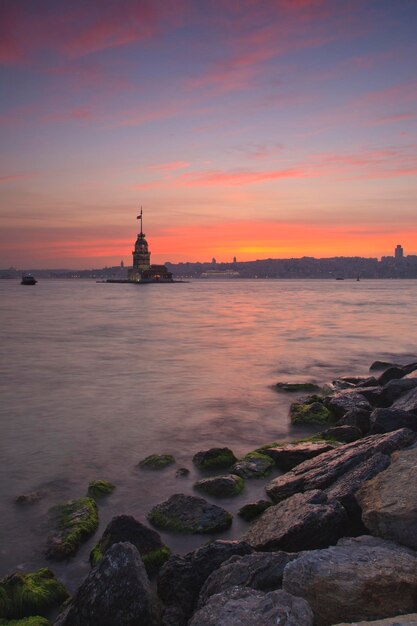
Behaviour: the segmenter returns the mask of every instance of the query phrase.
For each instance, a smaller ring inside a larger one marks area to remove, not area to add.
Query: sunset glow
[[[396,243],[402,243],[406,254],[417,254],[417,117],[416,44],[417,6],[414,0],[257,0],[200,2],[193,0],[71,0],[37,2],[33,0],[6,0],[1,7],[0,67],[3,89],[0,113],[2,148],[0,165],[1,223],[0,267],[99,267],[131,262],[132,247],[136,237],[138,207],[144,206],[144,227],[155,263],[169,261],[245,260],[310,256],[379,256],[392,254]]]

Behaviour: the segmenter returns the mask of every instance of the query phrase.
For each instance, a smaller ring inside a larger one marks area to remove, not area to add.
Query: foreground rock
[[[147,457],[142,460],[138,463],[138,467],[143,468],[141,469],[159,470],[164,468],[175,463],[175,459],[172,455],[168,454],[155,455],[155,454]]]
[[[175,494],[166,501],[154,507],[148,515],[149,521],[155,526],[160,529],[184,533],[208,533],[219,532],[229,528],[232,522],[232,515],[222,508],[216,505],[209,503],[204,499],[182,494]]]
[[[366,409],[362,409],[352,408],[346,414],[337,421],[336,426],[348,425],[357,427],[361,432],[363,436],[369,433],[370,425],[370,418],[371,410]]]
[[[219,476],[203,479],[198,481],[194,484],[194,488],[214,497],[229,497],[238,495],[244,490],[244,480],[240,476],[233,474],[228,474],[230,475]]]
[[[267,593],[240,587],[235,587],[229,590],[211,597],[207,604],[196,612],[188,626],[255,626],[270,626],[277,623],[281,626],[313,626],[313,614],[308,604],[303,599],[295,597],[281,590]]]
[[[340,622],[356,622],[362,620],[377,619],[417,611],[417,557],[415,552],[391,542],[368,536],[358,538],[342,539],[336,546],[303,554],[297,559],[289,563],[284,571],[283,588],[288,592],[306,599],[313,609],[316,626],[331,626]]]
[[[392,405],[391,409],[399,409],[411,412],[412,413],[417,413],[417,388],[413,388],[405,394],[396,400]]]
[[[267,475],[271,471],[274,466],[274,463],[268,455],[255,451],[249,453],[242,459],[232,466],[231,471],[241,477],[246,479],[257,478],[261,478]]]
[[[400,615],[380,620],[364,621],[357,622],[348,624],[346,623],[334,625],[337,626],[417,626],[417,613],[412,614],[404,615]]]
[[[94,567],[113,544],[124,542],[128,542],[135,546],[139,552],[147,571],[150,575],[154,574],[168,558],[170,554],[169,548],[162,542],[159,534],[154,530],[147,527],[131,516],[125,515],[121,515],[113,518],[107,526],[100,540],[93,549],[90,554],[90,562]]]
[[[405,378],[392,380],[385,385],[382,391],[383,398],[387,406],[388,406],[403,395],[413,389],[417,387],[417,377],[409,378]]]
[[[343,392],[343,391],[328,397],[324,400],[326,407],[339,419],[345,415],[350,410],[354,409],[373,410],[369,402],[362,393],[362,388],[359,393],[349,390]]]
[[[394,450],[408,447],[417,440],[417,434],[407,429],[401,429],[391,433],[369,436],[358,441],[340,446],[317,457],[299,465],[289,472],[271,481],[266,488],[268,494],[274,502],[278,502],[296,493],[316,489],[325,489],[331,486],[336,480],[373,455],[379,452],[383,454],[391,454]]]
[[[36,615],[43,615],[53,608],[58,607],[67,599],[69,595],[63,584],[59,582],[48,568],[43,568],[35,572],[27,573],[16,572],[4,578],[0,582],[0,618],[13,619],[19,619],[27,616]]]
[[[271,457],[278,468],[284,471],[290,470],[297,465],[307,460],[315,457],[334,448],[334,445],[326,442],[301,442],[297,443],[290,443],[263,449],[263,453]]]
[[[160,570],[157,581],[158,593],[163,602],[167,606],[166,613],[173,617],[172,624],[176,626],[183,626],[191,615],[196,604],[202,586],[210,574],[219,568],[221,564],[236,555],[243,556],[251,553],[252,549],[247,543],[234,541],[223,541],[217,540],[202,547],[184,556],[172,555]]]
[[[50,509],[50,514],[54,528],[47,540],[46,557],[53,560],[62,560],[74,556],[82,542],[88,538],[97,528],[99,523],[97,505],[94,499],[87,497],[77,500],[70,501],[63,505],[59,505]]]
[[[249,503],[243,506],[239,509],[238,514],[243,519],[247,521],[251,521],[260,515],[268,508],[274,504],[270,501],[262,499],[254,503]]]
[[[228,468],[238,460],[229,448],[225,447],[226,448],[213,448],[206,451],[201,451],[195,454],[192,461],[197,468],[201,470],[222,469]]]
[[[55,622],[55,626],[151,626],[152,622],[151,595],[149,583],[143,563],[136,548],[129,543],[120,543],[112,545],[97,566],[91,572],[78,590],[68,606]]]
[[[400,428],[409,428],[410,430],[417,431],[417,415],[405,410],[386,408],[380,408],[375,410],[371,413],[370,420],[370,434],[391,432],[399,429]]]
[[[289,554],[285,552],[274,552],[268,553],[253,554],[241,557],[237,556],[232,557],[211,574],[207,579],[200,593],[198,606],[200,607],[207,603],[208,599],[214,595],[225,591],[236,586],[245,587],[257,590],[266,591],[271,591],[281,587],[284,569],[289,562],[298,556],[297,554]]]
[[[362,520],[371,533],[397,542],[417,550],[417,483],[416,478],[417,456],[417,446],[409,449],[393,453],[390,466],[384,471],[363,485],[356,495],[358,501],[362,509]]]
[[[51,622],[47,619],[43,617],[39,616],[33,616],[15,620],[0,619],[0,626],[51,626]]]
[[[324,438],[328,438],[335,439],[338,441],[348,443],[355,441],[361,438],[362,434],[361,430],[357,427],[352,425],[337,425],[322,432],[321,434]]]
[[[300,424],[325,424],[331,422],[333,418],[333,412],[323,404],[323,398],[314,395],[309,398],[293,403],[290,407],[290,415],[291,423],[295,425]]]
[[[284,501],[267,509],[252,525],[249,530],[243,538],[247,543],[257,550],[267,551],[280,550],[295,552],[323,547],[333,544],[344,534],[347,524],[347,518],[345,510],[338,501],[329,501],[325,493],[319,490],[314,490],[307,493],[296,494]]]

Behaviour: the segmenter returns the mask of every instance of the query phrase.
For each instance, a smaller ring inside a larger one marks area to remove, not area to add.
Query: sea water
[[[312,381],[323,383],[341,375],[367,375],[372,360],[398,358],[404,362],[416,360],[417,281],[400,280],[327,281],[323,280],[226,280],[154,285],[105,284],[78,280],[42,280],[31,288],[11,280],[0,281],[1,342],[0,577],[17,568],[31,569],[48,564],[42,556],[48,529],[48,509],[55,504],[85,495],[90,479],[109,479],[117,489],[100,504],[100,528],[69,563],[52,564],[53,569],[72,591],[89,571],[88,554],[112,516],[126,512],[144,523],[151,507],[177,492],[193,494],[192,483],[200,477],[190,461],[195,452],[215,446],[229,446],[239,456],[267,442],[288,440],[312,432],[290,426],[287,409],[295,397],[274,391],[276,381]],[[262,498],[265,481],[248,481],[243,496],[219,502],[234,514],[242,504]],[[142,471],[135,465],[151,453],[172,453],[177,464],[159,472]],[[207,540],[204,536],[179,536],[163,533],[163,540],[175,551],[185,553]],[[15,505],[16,495],[39,490],[44,498],[34,505]],[[247,525],[235,517],[232,528],[221,537],[238,537]],[[178,466],[192,470],[188,478],[175,478]]]

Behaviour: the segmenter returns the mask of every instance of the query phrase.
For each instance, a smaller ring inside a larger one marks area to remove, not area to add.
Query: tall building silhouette
[[[403,259],[404,255],[403,247],[399,244],[398,244],[395,249],[395,258],[397,261]]]

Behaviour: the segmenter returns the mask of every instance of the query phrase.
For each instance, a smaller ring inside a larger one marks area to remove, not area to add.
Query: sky
[[[406,255],[417,253],[417,0],[59,0],[1,0],[0,9],[0,268],[89,268],[131,263],[131,255],[139,226],[136,216],[143,206],[143,224],[154,262],[223,261],[271,258],[392,255],[396,244],[402,243]]]

